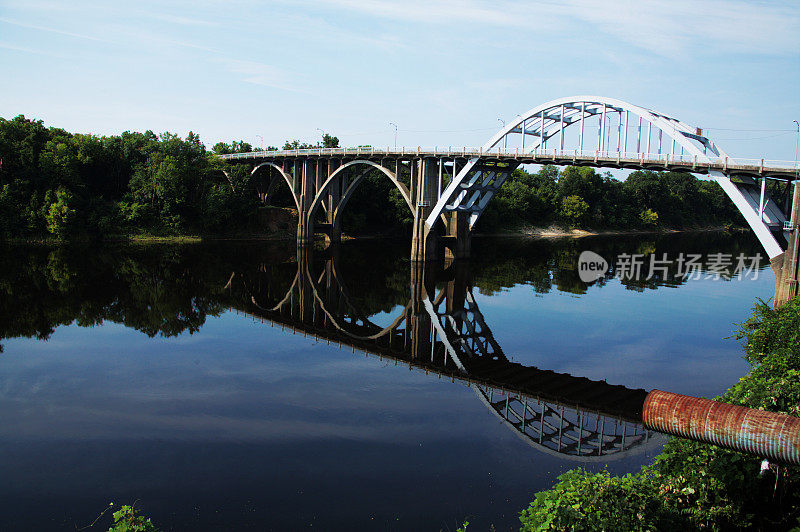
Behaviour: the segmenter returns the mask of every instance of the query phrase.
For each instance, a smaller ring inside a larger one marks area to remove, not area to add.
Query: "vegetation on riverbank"
[[[129,132],[107,137],[72,133],[20,116],[10,120],[0,118],[0,240],[146,240],[183,238],[187,235],[243,237],[287,236],[264,223],[265,208],[259,199],[270,187],[263,174],[252,175],[250,164],[228,164],[214,155],[254,149],[245,142],[217,143],[210,152],[191,131],[184,140],[171,133]],[[522,230],[526,227],[556,225],[566,228],[646,230],[679,229],[742,224],[741,217],[715,181],[701,181],[687,173],[634,172],[623,182],[589,168],[545,166],[535,174],[515,169],[481,218],[478,231]],[[389,179],[376,170],[368,174],[350,200],[342,225],[349,234],[375,233],[397,235],[409,232],[412,219],[404,200]],[[287,187],[281,185],[272,193],[271,202],[279,206],[294,207]],[[339,139],[325,134],[321,147],[337,147]],[[288,140],[283,148],[313,147]]]
[[[640,171],[632,172],[625,181],[620,181],[607,174],[601,174],[588,167],[567,167],[559,171],[556,167],[546,166],[534,174],[516,170],[502,187],[481,219],[480,229],[487,231],[497,228],[536,226],[545,228],[550,224],[568,228],[578,227],[591,230],[632,229],[646,230],[681,229],[731,225],[743,225],[743,221],[733,205],[716,182],[699,180],[689,173]]]
[[[0,118],[0,240],[35,241],[96,240],[171,241],[212,234],[225,236],[268,232],[258,223],[263,207],[258,197],[269,184],[242,165],[230,166],[215,155],[234,151],[248,151],[253,148],[245,142],[217,143],[213,152],[207,151],[197,135],[190,132],[184,140],[171,133],[130,132],[104,137],[87,134],[76,134],[19,116],[10,120]],[[326,135],[325,144],[338,145],[338,139]],[[295,147],[295,142],[287,142],[286,147]]]
[[[559,477],[559,482],[552,489],[538,493],[528,508],[520,516],[523,530],[694,530],[699,529],[722,530],[788,530],[800,524],[800,467],[772,465],[766,473],[760,474],[761,459],[753,456],[675,437],[668,443],[652,465],[645,466],[639,474],[614,477],[605,472],[593,474],[580,470],[572,470]],[[728,403],[796,415],[800,414],[800,302],[798,298],[775,310],[761,301],[754,309],[753,316],[738,329],[735,336],[743,342],[745,357],[752,366],[752,370],[718,399]]]

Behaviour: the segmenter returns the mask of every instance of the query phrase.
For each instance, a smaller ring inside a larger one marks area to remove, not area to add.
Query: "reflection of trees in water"
[[[675,261],[679,255],[699,254],[705,257],[712,253],[725,253],[733,256],[733,263],[727,270],[729,275],[734,273],[737,255],[753,256],[762,253],[762,266],[768,266],[768,259],[755,239],[749,234],[731,234],[712,232],[664,235],[593,237],[551,240],[543,239],[477,239],[473,246],[472,270],[475,284],[483,295],[491,295],[519,284],[529,284],[537,294],[549,293],[554,287],[560,291],[575,294],[585,294],[589,286],[603,286],[614,277],[613,269],[600,279],[588,284],[580,280],[578,273],[578,258],[582,251],[593,251],[606,259],[613,268],[615,260],[622,254],[644,254],[643,275],[638,279],[626,279],[621,282],[626,289],[640,291],[666,286],[679,286],[685,284],[687,280],[677,275],[679,266],[674,262],[669,265],[667,276],[658,274],[646,280],[651,254],[660,259],[665,252],[671,261]]]
[[[59,325],[95,326],[106,320],[123,324],[151,336],[170,336],[199,330],[208,315],[216,316],[228,308],[241,306],[251,293],[263,295],[275,305],[286,295],[297,273],[295,244],[250,243],[211,243],[199,245],[124,245],[53,247],[39,246],[7,246],[0,254],[0,338],[23,337],[47,339]],[[578,279],[577,258],[583,250],[593,250],[610,261],[622,253],[642,253],[646,251],[675,258],[679,253],[721,253],[753,255],[761,250],[750,235],[703,234],[637,237],[587,238],[576,240],[476,239],[470,267],[473,284],[486,296],[525,283],[540,295],[555,289],[574,294],[584,294],[589,286]],[[410,292],[410,268],[407,242],[352,242],[341,246],[335,266],[338,279],[346,287],[352,304],[366,317],[407,304]],[[677,286],[686,281],[656,278],[622,281],[626,288],[640,291],[666,285]],[[611,273],[591,286],[601,286],[611,279]]]
[[[410,261],[408,255],[408,246],[403,242],[383,243],[373,241],[353,243],[342,247],[337,264],[337,273],[339,280],[347,289],[350,301],[364,316],[371,316],[381,312],[388,312],[397,306],[404,306],[408,303],[410,292]]]
[[[19,336],[47,339],[56,327],[74,322],[81,326],[93,326],[108,320],[136,329],[150,336],[173,336],[186,331],[195,332],[204,324],[207,315],[217,315],[227,307],[223,287],[219,280],[230,276],[232,260],[252,264],[264,251],[252,246],[237,246],[235,257],[227,256],[214,246],[154,246],[67,247],[61,248],[15,246],[7,249],[0,259],[0,290],[4,295],[0,300],[0,339]]]

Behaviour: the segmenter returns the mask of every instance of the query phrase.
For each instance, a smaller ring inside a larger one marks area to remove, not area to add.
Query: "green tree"
[[[322,148],[339,148],[339,139],[336,137],[329,134],[325,133],[322,138]]]
[[[49,204],[46,218],[47,228],[49,232],[59,238],[66,238],[72,235],[75,231],[76,210],[72,208],[73,198],[69,192],[60,188],[53,195],[49,190],[46,200]]]
[[[640,218],[643,224],[647,226],[657,226],[659,218],[657,213],[651,209],[648,208],[641,212]]]
[[[580,196],[576,195],[565,196],[561,201],[561,208],[559,212],[560,217],[570,226],[577,226],[583,220],[584,216],[588,210],[589,206]]]

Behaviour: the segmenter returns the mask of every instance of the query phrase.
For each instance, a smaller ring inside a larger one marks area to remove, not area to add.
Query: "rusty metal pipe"
[[[713,444],[767,458],[773,461],[796,465],[800,465],[800,418],[783,414],[759,410],[657,390],[653,390],[647,396],[643,406],[642,419],[646,427],[652,430]]]

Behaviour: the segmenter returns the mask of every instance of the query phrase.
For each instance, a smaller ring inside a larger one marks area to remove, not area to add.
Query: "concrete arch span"
[[[308,210],[308,216],[311,221],[332,186],[337,185],[342,177],[344,172],[349,168],[360,165],[365,165],[371,167],[362,172],[343,190],[340,198],[335,208],[335,216],[340,216],[343,209],[360,183],[367,174],[369,170],[376,169],[385,175],[395,186],[400,192],[404,200],[413,214],[414,210],[411,199],[411,194],[407,186],[398,179],[395,173],[375,162],[361,159],[348,162],[343,164],[331,173],[319,188]]]
[[[274,168],[283,179],[287,185],[292,196],[295,206],[300,213],[300,202],[295,189],[295,180],[281,167],[271,162],[263,162],[254,167],[251,172],[251,176],[256,174],[257,171],[262,168]]]

